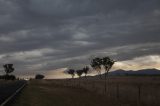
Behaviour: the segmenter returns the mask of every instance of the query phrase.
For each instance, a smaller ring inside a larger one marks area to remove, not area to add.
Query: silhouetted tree
[[[76,72],[79,77],[80,78],[83,73],[83,70],[77,70]]]
[[[102,59],[97,57],[91,60],[91,67],[97,71],[101,79],[101,71]]]
[[[66,72],[72,76],[73,79],[75,75],[75,70],[74,69],[70,69]]]
[[[37,74],[35,77],[35,79],[42,79],[46,76],[39,74]]]
[[[98,57],[94,58],[91,62],[91,66],[93,67],[93,69],[97,70],[101,78],[101,68],[104,67],[105,71],[105,93],[106,91],[107,80],[106,82],[108,74],[109,71],[112,67],[115,61],[114,61],[108,57],[99,58]]]
[[[1,78],[1,79],[10,80],[15,80],[17,78],[13,75],[9,75],[9,73],[12,73],[14,71],[13,64],[6,64],[4,65],[3,65],[5,73],[7,74],[5,76],[4,74]]]
[[[106,89],[107,81],[108,74],[110,70],[115,62],[115,61],[111,59],[108,57],[103,57],[102,60],[102,66],[104,67],[105,71],[105,93],[106,91],[107,87]],[[109,81],[107,82],[109,83]],[[109,79],[108,78],[108,80],[109,80]],[[108,85],[109,85],[110,84],[108,84]]]
[[[7,64],[3,65],[3,66],[6,73],[6,75],[7,75],[12,72],[14,71],[13,64]]]
[[[87,66],[83,68],[83,73],[85,74],[85,78],[87,76],[89,69],[89,67]]]

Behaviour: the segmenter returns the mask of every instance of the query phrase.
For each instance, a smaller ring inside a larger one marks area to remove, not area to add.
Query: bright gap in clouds
[[[116,62],[111,70],[112,71],[119,70],[117,69],[130,70],[135,70],[133,71],[144,69],[151,69],[155,68],[160,70],[160,55],[148,55],[150,56],[138,57],[134,58],[131,60],[122,61]],[[58,78],[58,79],[65,78],[70,78],[72,77],[68,74],[64,72],[65,70],[66,72],[67,68],[60,68],[60,69],[49,71],[45,73],[47,79]],[[91,76],[98,74],[94,71],[90,71],[88,75]],[[77,77],[76,75],[75,77]]]
[[[133,71],[144,69],[151,69],[155,68],[160,70],[160,55],[147,55],[149,56],[137,57],[130,60],[120,61],[116,62],[112,68],[111,71],[114,71],[119,69],[128,70],[126,71],[131,70],[135,70]],[[28,77],[26,78],[33,77],[37,74],[41,74],[45,75],[45,78],[48,79],[59,79],[66,78],[70,78],[72,77],[68,74],[64,72],[69,68],[59,68],[59,69],[47,71],[35,71],[31,73],[33,74],[29,73],[27,74],[22,73],[16,76],[24,77]],[[91,69],[88,75],[91,76],[96,75],[97,73],[97,72]],[[102,73],[105,71],[101,70],[103,71]],[[77,77],[76,75],[75,77]]]
[[[130,70],[134,70],[147,69],[151,69],[153,68],[160,69],[160,56],[158,55],[148,55],[150,56],[138,57],[137,57],[131,60],[122,61],[118,62],[116,62],[112,70],[119,69]]]

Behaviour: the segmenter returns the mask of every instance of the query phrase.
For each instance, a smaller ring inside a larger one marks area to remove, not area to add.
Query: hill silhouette
[[[152,75],[150,76],[155,75],[156,76],[160,75],[160,70],[156,69],[145,69],[133,71],[134,70],[124,70],[120,69],[118,70],[114,70],[116,71],[109,72],[109,76],[128,76],[126,75],[130,76],[134,75],[132,76],[136,75],[139,76],[137,75],[142,76],[140,75],[144,76],[142,75],[146,76],[148,76]],[[102,77],[106,76],[105,75],[105,74],[106,73],[102,74]],[[100,76],[98,75],[97,75],[95,76]]]
[[[109,73],[110,76],[117,76],[121,75],[119,76],[128,75],[160,75],[160,70],[156,69],[144,69],[135,71],[131,70],[128,71],[124,70],[120,70],[122,69],[110,72]]]

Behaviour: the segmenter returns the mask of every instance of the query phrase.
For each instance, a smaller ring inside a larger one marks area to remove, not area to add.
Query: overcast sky
[[[35,72],[43,72],[60,68],[80,68],[90,63],[90,59],[95,56],[108,56],[120,62],[118,62],[115,67],[127,69],[132,68],[136,69],[141,68],[160,68],[159,63],[160,65],[160,0],[0,0],[0,60],[1,70],[3,70],[2,65],[6,63],[13,63],[17,73],[22,74],[26,73],[29,74]]]

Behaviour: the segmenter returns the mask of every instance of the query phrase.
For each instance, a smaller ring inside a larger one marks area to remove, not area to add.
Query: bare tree
[[[66,72],[72,76],[73,79],[75,75],[75,70],[74,69],[70,69]]]

